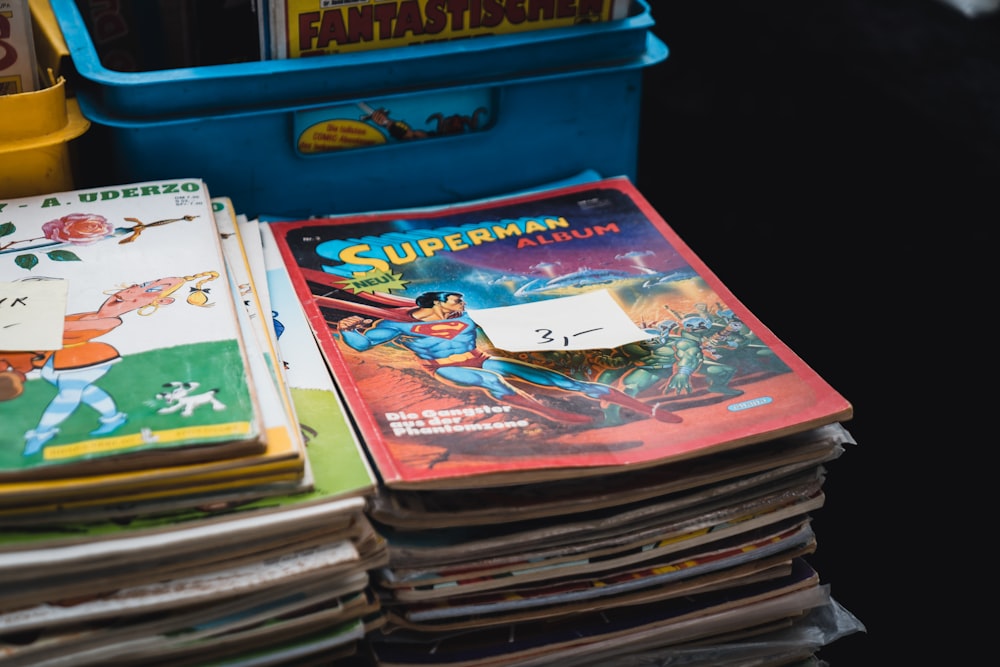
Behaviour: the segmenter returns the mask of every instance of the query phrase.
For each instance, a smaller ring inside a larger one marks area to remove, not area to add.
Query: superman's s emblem
[[[460,321],[452,322],[438,322],[419,324],[415,325],[410,329],[414,334],[439,338],[449,340],[453,339],[466,330],[468,326],[466,323]]]

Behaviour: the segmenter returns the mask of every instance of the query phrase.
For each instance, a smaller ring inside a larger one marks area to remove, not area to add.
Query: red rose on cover
[[[114,233],[114,226],[107,221],[103,216],[91,214],[85,214],[75,213],[44,223],[42,229],[46,238],[56,241],[65,242],[77,245],[88,245],[106,238]]]

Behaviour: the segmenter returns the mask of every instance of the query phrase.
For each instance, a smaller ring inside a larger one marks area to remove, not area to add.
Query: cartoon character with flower
[[[57,393],[44,409],[36,426],[25,433],[24,456],[36,455],[59,432],[59,426],[83,404],[92,408],[98,415],[98,426],[90,433],[94,436],[109,434],[120,428],[129,418],[118,407],[114,397],[96,384],[121,359],[119,351],[112,345],[97,339],[122,325],[124,315],[133,311],[139,316],[149,316],[175,301],[172,294],[188,281],[196,281],[186,299],[189,304],[203,307],[212,306],[205,283],[220,277],[216,271],[207,271],[193,276],[165,277],[106,292],[110,296],[94,311],[65,315],[62,349],[54,350],[0,352],[0,400],[11,400],[21,395],[28,372],[38,371],[41,377],[56,388]],[[146,229],[181,221],[195,220],[196,215],[144,223],[136,218],[123,218],[133,226],[115,226],[105,216],[89,213],[71,213],[44,223],[41,227],[41,236],[3,242],[17,231],[13,223],[0,223],[0,255],[16,253],[13,263],[30,272],[45,258],[55,262],[82,261],[72,248],[78,246],[87,246],[111,239],[118,239],[119,244],[134,243]]]
[[[112,433],[127,421],[127,415],[119,410],[113,396],[95,384],[121,358],[117,349],[108,343],[94,340],[122,325],[122,316],[133,311],[139,316],[149,316],[175,301],[172,294],[188,281],[196,281],[186,299],[189,304],[201,307],[211,307],[205,283],[220,276],[214,270],[191,276],[161,278],[113,291],[96,311],[72,314],[65,317],[62,350],[3,354],[10,371],[20,373],[21,379],[28,370],[40,369],[41,378],[53,385],[58,392],[44,410],[37,425],[26,433],[23,454],[27,456],[35,454],[58,433],[58,426],[85,403],[97,412],[99,426],[89,434],[96,436]]]

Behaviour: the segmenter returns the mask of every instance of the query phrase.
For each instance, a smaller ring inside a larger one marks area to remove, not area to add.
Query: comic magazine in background
[[[31,18],[28,0],[0,0],[0,95],[30,92],[39,89],[39,80]]]
[[[378,478],[370,466],[364,449],[353,427],[310,328],[268,225],[259,224],[267,286],[280,358],[302,430],[307,440],[310,458],[318,469],[317,483],[327,495],[374,495]]]
[[[6,481],[65,477],[225,459],[263,452],[266,445],[259,406],[206,186],[198,179],[178,179],[58,193],[0,201],[0,307],[0,396],[0,420],[0,478]]]
[[[513,0],[472,0],[460,3],[444,2],[440,0],[269,0],[270,17],[271,58],[293,58],[352,52],[562,27],[620,19],[627,16],[631,0],[577,0],[573,2],[517,2]]]
[[[664,463],[739,447],[851,418],[851,405],[757,319],[694,254],[625,177],[618,177],[519,196],[445,207],[270,223],[324,354],[385,484],[402,488],[473,488],[487,484],[516,484]],[[608,344],[606,334],[632,326],[640,333],[628,342]]]
[[[270,315],[265,317],[263,304],[266,300],[266,284],[259,285],[253,274],[252,264],[259,257],[259,240],[253,238],[243,239],[240,221],[246,217],[237,214],[230,197],[215,197],[212,202],[223,251],[226,261],[239,310],[240,321],[244,329],[244,341],[252,359],[259,362],[253,375],[258,379],[258,392],[268,441],[284,440],[296,453],[296,458],[303,464],[300,491],[311,490],[313,482],[305,445],[285,378],[281,370]]]

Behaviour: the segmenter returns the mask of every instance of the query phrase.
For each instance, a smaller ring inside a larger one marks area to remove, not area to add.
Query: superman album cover
[[[270,223],[286,266],[330,370],[384,484],[396,488],[476,488],[600,474],[633,466],[650,466],[748,445],[851,418],[852,406],[747,309],[675,233],[627,178],[620,177],[456,205]],[[639,333],[624,341],[605,337],[623,317]],[[505,345],[495,344],[502,327]]]

